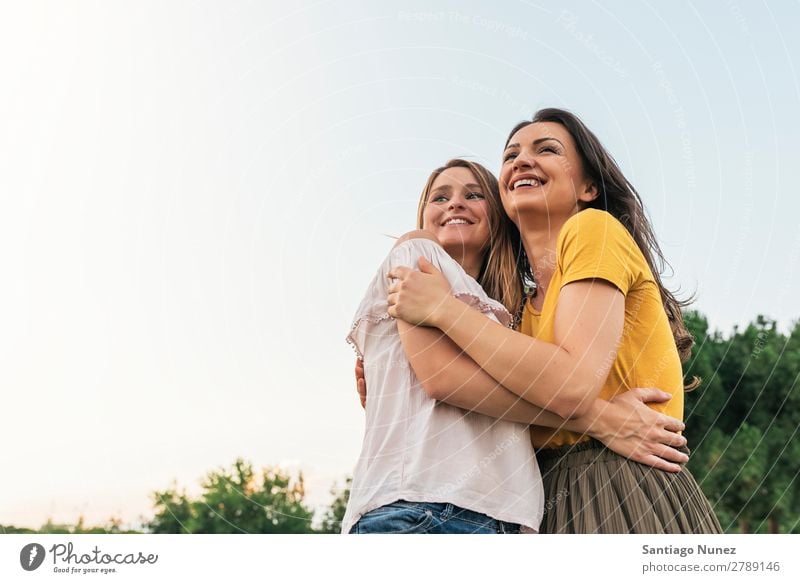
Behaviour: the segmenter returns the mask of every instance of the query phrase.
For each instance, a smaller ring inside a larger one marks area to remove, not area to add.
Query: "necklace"
[[[512,329],[518,330],[521,324],[525,306],[529,300],[537,296],[538,286],[535,281],[531,281],[530,284],[523,284],[523,296],[521,300],[520,305],[515,315],[512,320]]]

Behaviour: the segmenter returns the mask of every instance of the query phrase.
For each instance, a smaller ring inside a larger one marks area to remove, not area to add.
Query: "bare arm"
[[[624,297],[618,289],[603,280],[583,280],[566,285],[560,292],[555,317],[555,345],[513,331],[491,320],[450,295],[448,282],[426,259],[420,259],[420,272],[401,267],[390,273],[400,279],[390,289],[389,314],[411,323],[439,328],[493,378],[515,394],[532,403],[564,417],[579,417],[587,413],[607,377],[612,360],[607,355],[614,354],[621,338],[624,315]]]
[[[525,401],[495,381],[438,329],[411,325],[402,320],[397,320],[398,331],[407,358],[427,394],[433,398],[461,408],[478,412],[492,417],[529,424],[536,424],[556,428],[564,426],[565,420],[561,417]],[[430,232],[417,230],[405,234],[397,240],[395,246],[411,239],[427,239],[439,242]],[[363,403],[362,386],[357,369],[356,374],[359,393]]]
[[[684,428],[684,423],[650,409],[644,402],[669,400],[670,394],[654,389],[635,389],[609,402],[596,398],[584,415],[568,420],[525,401],[500,385],[438,329],[410,325],[398,320],[398,327],[405,352],[426,393],[433,398],[464,409],[473,411],[492,417],[528,424],[535,424],[555,428],[562,428],[592,436],[619,454],[662,470],[674,472],[681,470],[679,464],[688,461],[687,456],[673,448],[685,445],[686,441],[678,432]]]
[[[398,329],[405,353],[423,388],[430,397],[464,409],[475,411],[492,417],[521,423],[542,425],[554,428],[564,427],[565,419],[528,402],[506,389],[484,371],[449,338],[436,328],[413,326],[401,320],[397,320]]]
[[[563,404],[557,391],[553,391],[544,402],[528,402],[533,395],[509,391],[494,375],[487,374],[475,361],[436,328],[414,327],[398,319],[398,328],[408,359],[429,396],[456,406],[498,418],[571,430],[593,436],[621,455],[667,471],[679,471],[680,467],[667,461],[686,462],[686,456],[672,448],[685,445],[685,439],[675,432],[682,430],[683,423],[646,407],[644,401],[667,401],[671,396],[655,389],[635,389],[608,402],[595,398],[609,370],[594,365],[601,360],[607,363],[607,352],[589,359],[593,371],[603,371],[593,375],[599,382],[590,402],[583,404],[579,413],[570,409],[570,421],[551,411]],[[491,324],[515,337],[529,338],[506,329],[451,296],[448,282],[423,258],[420,262],[420,269],[438,274],[443,297],[437,299],[443,307],[448,299],[469,310],[481,324]],[[619,296],[619,319],[614,347],[621,336],[624,297],[613,287],[603,282],[604,291]],[[433,238],[427,233],[418,231],[407,234],[398,242],[417,237]],[[406,275],[413,270],[399,267],[389,275]],[[608,329],[598,324],[602,332],[610,332],[613,339],[615,328]],[[390,314],[397,317],[393,302],[390,294]],[[512,358],[506,370],[517,368]],[[540,343],[553,349],[561,348],[550,344]],[[599,345],[608,336],[601,334]]]

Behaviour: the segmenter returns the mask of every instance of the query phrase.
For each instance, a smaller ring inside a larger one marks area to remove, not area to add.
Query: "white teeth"
[[[458,224],[469,224],[466,220],[462,219],[449,219],[444,223],[445,225]]]
[[[540,182],[536,179],[522,179],[517,181],[513,184],[513,188],[515,189],[520,186],[534,186],[536,187],[541,186]]]

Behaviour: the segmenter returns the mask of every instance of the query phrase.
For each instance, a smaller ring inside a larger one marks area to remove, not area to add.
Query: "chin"
[[[540,197],[534,198],[533,197],[522,200],[513,200],[504,206],[505,211],[512,220],[516,217],[538,217],[548,215],[552,209],[549,209],[547,203],[544,198]]]
[[[505,213],[511,218],[513,222],[518,223],[519,217],[535,212],[530,203],[532,201],[521,201],[511,200],[503,204]]]

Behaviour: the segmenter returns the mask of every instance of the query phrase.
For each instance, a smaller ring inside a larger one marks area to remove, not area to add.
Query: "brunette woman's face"
[[[597,197],[597,188],[584,175],[581,159],[571,135],[561,124],[550,122],[536,122],[523,127],[512,136],[503,154],[503,162],[499,180],[500,191],[504,208],[511,219],[519,226],[522,217],[534,215],[546,216],[552,219],[565,219],[579,211],[579,201],[588,202]]]
[[[468,253],[482,253],[490,239],[489,210],[486,198],[490,194],[483,191],[476,178],[468,168],[454,167],[442,171],[435,179],[431,187],[423,213],[423,228],[436,236],[444,249],[453,257]]]

